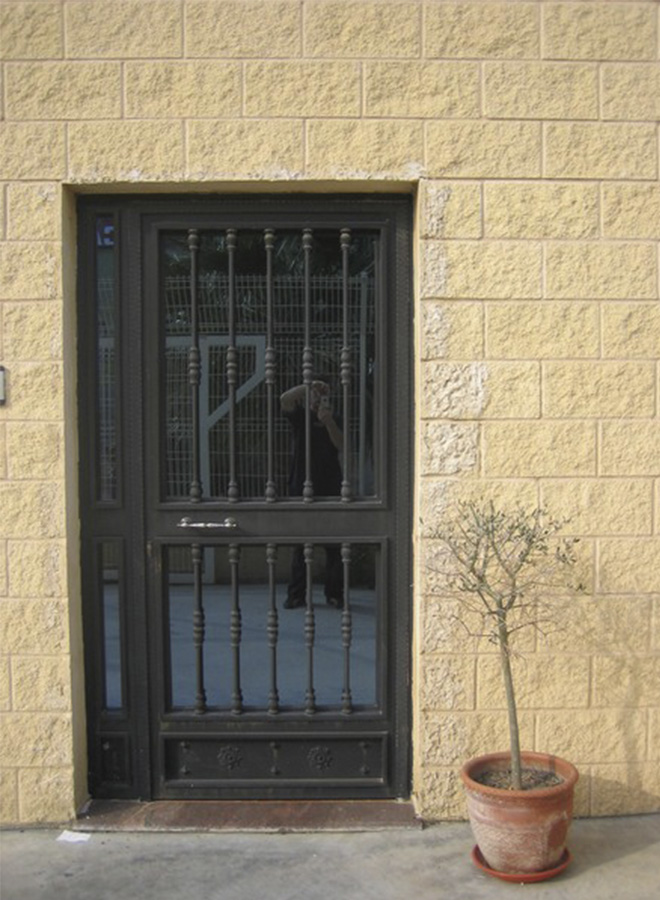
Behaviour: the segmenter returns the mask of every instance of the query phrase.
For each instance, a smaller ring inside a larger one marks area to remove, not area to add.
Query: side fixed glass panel
[[[114,215],[101,215],[96,217],[94,270],[95,274],[96,342],[96,445],[95,488],[96,500],[106,502],[117,500],[119,487],[118,458],[118,436],[117,431],[118,409],[117,351],[119,334],[118,312],[116,294],[116,231]]]
[[[295,710],[310,714],[331,709],[344,714],[379,706],[379,636],[383,627],[384,605],[381,546],[376,543],[321,542],[316,543],[212,546],[199,544],[163,547],[163,598],[167,653],[166,667],[167,705],[172,710],[188,709],[200,714],[216,711],[235,713],[257,711],[272,714]],[[183,572],[184,555],[188,562],[188,572]]]
[[[102,650],[103,654],[102,679],[103,687],[103,708],[108,711],[122,710],[125,705],[123,634],[123,608],[124,604],[122,543],[118,541],[102,541],[97,546],[97,573],[101,605]]]
[[[374,438],[376,381],[378,374],[376,319],[380,233],[367,230],[243,230],[204,231],[191,230],[162,233],[160,241],[160,286],[163,321],[161,349],[166,390],[163,403],[164,499],[276,500],[302,496],[299,474],[311,482],[313,496],[347,500],[371,497],[376,493]],[[323,456],[318,451],[320,428],[319,406],[329,409],[337,428],[333,430],[339,480],[324,478]],[[284,409],[279,398],[297,387],[294,409]],[[311,460],[304,459],[305,427],[311,430]]]

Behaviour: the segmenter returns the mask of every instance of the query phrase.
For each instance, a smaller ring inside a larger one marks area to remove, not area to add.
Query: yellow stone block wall
[[[382,190],[413,192],[415,199],[415,518],[413,792],[420,813],[429,818],[462,818],[464,809],[456,771],[464,757],[504,746],[506,725],[494,654],[466,639],[429,572],[438,556],[437,533],[455,498],[486,495],[509,502],[546,503],[582,538],[580,566],[589,593],[577,600],[566,633],[523,641],[518,668],[523,743],[569,757],[581,768],[578,813],[600,815],[660,809],[660,351],[658,125],[660,110],[659,5],[655,0],[116,0],[2,0],[0,15],[0,361],[7,369],[7,402],[0,410],[0,822],[66,821],[86,798],[76,519],[74,194],[79,191]]]

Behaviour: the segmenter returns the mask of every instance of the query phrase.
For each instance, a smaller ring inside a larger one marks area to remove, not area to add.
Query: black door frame
[[[157,702],[151,670],[158,639],[146,600],[148,573],[158,549],[148,543],[145,497],[145,398],[152,387],[152,373],[144,369],[145,326],[144,223],[183,215],[210,222],[216,214],[231,215],[239,227],[243,217],[278,215],[283,222],[289,214],[298,226],[305,214],[316,221],[374,223],[389,230],[388,257],[385,262],[393,305],[384,356],[390,363],[382,388],[399,428],[391,428],[382,502],[396,506],[395,531],[389,535],[390,552],[385,564],[388,575],[397,579],[396,601],[388,612],[388,654],[393,666],[387,676],[391,717],[389,783],[386,791],[352,789],[326,793],[289,791],[287,796],[409,797],[410,785],[411,657],[412,410],[411,198],[385,195],[331,195],[189,197],[180,195],[151,197],[84,197],[79,200],[79,375],[81,505],[84,614],[91,793],[95,797],[150,798],[159,794],[156,778],[153,709]],[[96,313],[90,300],[94,295],[94,233],[98,215],[112,215],[118,235],[115,270],[118,315],[119,373],[117,392],[120,488],[114,501],[98,501],[95,487],[98,479],[95,410],[98,399],[96,384]],[[104,670],[98,647],[103,628],[99,599],[99,551],[108,540],[115,541],[123,558],[121,590],[130,601],[130,623],[126,603],[122,607],[120,627],[124,646],[122,673],[125,695],[121,710],[104,710]],[[325,722],[329,737],[339,728],[359,728],[359,721],[345,722]],[[351,510],[345,510],[346,535],[351,536]],[[237,790],[229,797],[254,796],[254,792]],[[146,547],[147,553],[126,552],[132,547]],[[277,796],[265,789],[263,796]]]

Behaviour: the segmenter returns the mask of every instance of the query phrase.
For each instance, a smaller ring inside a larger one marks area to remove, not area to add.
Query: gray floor
[[[537,900],[657,900],[660,896],[660,815],[575,821],[569,841],[574,860],[565,873],[552,881],[528,885],[508,884],[488,877],[473,866],[468,856],[472,843],[467,824],[441,824],[426,829],[360,833],[260,834],[194,833],[92,834],[87,842],[74,844],[57,840],[63,830],[6,831],[0,835],[1,863],[0,897],[4,900],[163,900],[182,898],[189,900],[256,900],[263,897],[273,900],[358,900],[476,900],[523,896]]]

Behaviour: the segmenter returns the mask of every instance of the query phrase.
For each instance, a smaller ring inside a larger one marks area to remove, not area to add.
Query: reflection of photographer
[[[334,418],[331,406],[329,385],[325,381],[315,380],[310,387],[310,474],[314,496],[339,497],[342,477],[339,455],[343,440],[341,426]],[[304,407],[307,394],[307,385],[299,385],[283,393],[280,398],[281,410],[289,420],[291,427],[291,461],[289,475],[289,496],[303,496],[304,483],[307,479],[306,454],[306,411]],[[325,594],[328,603],[337,608],[343,607],[343,582],[340,550],[337,545],[327,545],[326,552]],[[296,547],[293,553],[291,577],[285,608],[294,608],[305,605],[306,578],[302,547]]]

